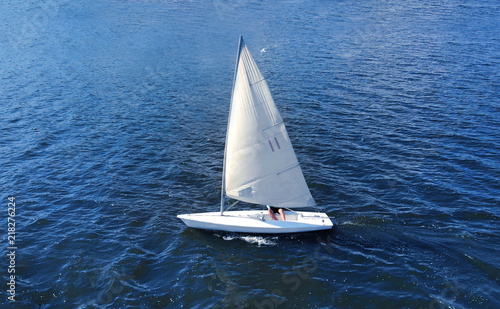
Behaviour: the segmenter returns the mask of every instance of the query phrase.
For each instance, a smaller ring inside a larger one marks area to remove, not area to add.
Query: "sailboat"
[[[307,185],[281,116],[275,104],[265,80],[257,66],[241,36],[240,38],[236,61],[226,138],[223,166],[221,198],[220,211],[214,212],[183,214],[177,216],[189,227],[208,230],[260,234],[282,234],[308,232],[332,229],[333,223],[325,213],[292,210],[299,208],[315,207],[316,205]],[[256,206],[260,205],[260,209],[229,211],[239,200]],[[265,206],[270,206],[284,210],[285,220],[280,216],[271,216]],[[237,201],[233,204],[226,207],[226,197]]]

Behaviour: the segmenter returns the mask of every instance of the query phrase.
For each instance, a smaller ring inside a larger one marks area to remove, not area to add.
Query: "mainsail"
[[[246,202],[287,208],[316,206],[308,188],[288,135],[282,118],[277,109],[266,82],[260,72],[241,37],[237,60],[226,140],[226,144],[223,181],[223,193],[232,198]]]

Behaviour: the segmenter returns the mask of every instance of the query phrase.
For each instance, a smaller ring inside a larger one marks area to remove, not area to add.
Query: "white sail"
[[[234,84],[227,135],[223,186],[228,197],[251,203],[268,205],[287,208],[315,206],[315,202],[310,193],[289,138],[282,119],[277,109],[266,82],[261,74],[242,39],[241,39]]]

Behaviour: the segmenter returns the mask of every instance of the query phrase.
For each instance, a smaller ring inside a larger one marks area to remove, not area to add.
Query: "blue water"
[[[0,5],[0,182],[1,278],[0,305],[5,308],[499,308],[500,304],[500,3],[496,0],[310,1],[177,1],[157,0],[125,1],[47,0],[39,2],[3,1]],[[337,220],[337,226],[326,234],[280,237],[220,234],[189,229],[175,215],[218,210],[225,133],[238,37],[242,34],[270,87],[287,127],[311,191],[321,209]],[[8,197],[16,197],[15,304],[8,299]]]

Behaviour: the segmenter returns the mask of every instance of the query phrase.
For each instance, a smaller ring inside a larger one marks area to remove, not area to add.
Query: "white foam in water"
[[[255,243],[259,245],[257,246],[266,245],[272,246],[278,244],[272,240],[277,238],[267,238],[260,236],[243,236],[239,238],[249,243]]]
[[[273,246],[277,244],[274,240],[278,238],[276,237],[272,237],[252,236],[223,236],[223,239],[228,241],[236,239],[240,239],[248,243],[255,244],[259,246],[265,245],[268,246]]]

